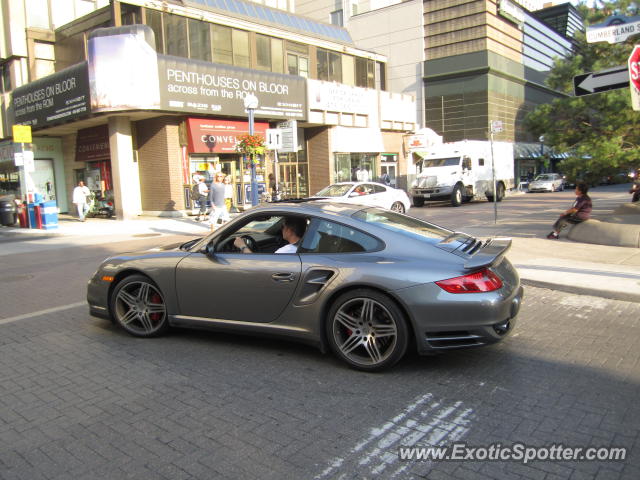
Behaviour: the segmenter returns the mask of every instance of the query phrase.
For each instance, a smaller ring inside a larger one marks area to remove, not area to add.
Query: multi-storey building
[[[418,123],[435,131],[447,141],[469,139],[484,140],[488,138],[489,123],[493,120],[501,121],[505,129],[494,138],[516,143],[518,174],[539,167],[534,159],[544,147],[525,130],[522,119],[536,106],[564,95],[547,87],[544,81],[556,57],[563,57],[571,52],[574,32],[583,28],[582,21],[575,8],[568,3],[549,7],[537,0],[345,0],[336,3],[332,0],[296,0],[296,11],[316,19],[331,20],[346,26],[355,42],[363,47],[384,53],[389,59],[387,66],[387,84],[390,89],[413,95],[418,99],[416,117]]]
[[[41,47],[26,48],[20,55],[3,50],[3,66],[19,58],[23,75],[8,86],[3,105],[4,144],[0,144],[0,190],[20,195],[36,192],[56,198],[62,211],[69,210],[70,192],[77,181],[84,180],[92,190],[114,195],[117,213],[124,218],[138,214],[181,215],[190,207],[189,189],[194,177],[222,171],[233,178],[235,202],[240,207],[248,203],[250,184],[249,162],[234,150],[238,136],[249,131],[243,100],[248,93],[258,96],[254,127],[257,134],[280,125],[288,137],[287,145],[261,163],[256,173],[262,190],[269,174],[275,174],[286,196],[306,196],[334,181],[351,179],[356,170],[366,171],[371,180],[386,171],[401,184],[406,174],[404,138],[415,129],[415,99],[386,91],[386,56],[357,46],[344,28],[243,0],[158,1],[154,0],[92,2],[93,9],[59,26],[51,9],[48,29],[43,19],[36,42],[47,41],[46,58],[39,54]],[[32,125],[34,137],[35,168],[19,186],[11,154],[16,147],[9,139],[12,124]],[[5,22],[5,37],[33,37],[31,27]],[[29,10],[29,1],[3,1],[8,16],[21,7],[23,13]],[[277,1],[279,7],[292,9],[287,2]],[[37,64],[44,58],[50,62],[46,68]]]

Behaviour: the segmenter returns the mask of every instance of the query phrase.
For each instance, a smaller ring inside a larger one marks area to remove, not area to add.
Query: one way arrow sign
[[[586,74],[579,75],[574,77],[574,92],[576,96],[580,96],[603,92],[610,90],[629,87],[629,72],[626,65],[597,72],[593,72]]]

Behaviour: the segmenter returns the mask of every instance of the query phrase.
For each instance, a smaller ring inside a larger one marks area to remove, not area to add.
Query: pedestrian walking
[[[209,192],[204,177],[199,176],[197,185],[195,186],[194,191],[198,193],[196,198],[199,204],[199,211],[195,221],[199,221],[206,216],[207,206],[207,196]]]
[[[558,239],[561,230],[570,224],[576,224],[588,219],[592,210],[592,202],[589,196],[587,195],[588,187],[586,183],[577,183],[575,191],[576,199],[572,207],[564,212],[554,224],[553,229],[547,236],[548,239]]]
[[[77,186],[74,188],[72,196],[72,203],[76,204],[79,220],[83,222],[86,220],[85,215],[89,209],[89,205],[91,192],[87,186],[86,187],[83,181],[79,181]]]
[[[214,181],[211,185],[209,191],[209,199],[211,203],[211,211],[209,219],[210,227],[212,231],[217,227],[218,220],[221,219],[223,223],[229,222],[230,218],[226,207],[225,198],[225,185],[223,182],[225,175],[219,171],[214,178]]]

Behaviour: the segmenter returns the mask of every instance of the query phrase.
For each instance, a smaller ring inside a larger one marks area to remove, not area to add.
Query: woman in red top
[[[587,184],[583,183],[578,183],[576,186],[575,193],[577,197],[572,207],[566,211],[558,219],[554,224],[552,232],[547,235],[547,239],[559,239],[559,232],[569,224],[576,224],[588,219],[592,210],[592,202],[590,198],[587,194],[588,190]]]

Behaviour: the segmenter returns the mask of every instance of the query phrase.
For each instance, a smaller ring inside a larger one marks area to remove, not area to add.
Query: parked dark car
[[[492,239],[485,241],[389,210],[355,205],[311,201],[296,204],[280,203],[247,211],[209,236],[184,243],[109,258],[102,263],[88,285],[88,302],[92,314],[112,319],[132,335],[143,337],[157,336],[172,326],[206,328],[282,336],[303,341],[331,351],[351,366],[363,370],[379,370],[396,364],[412,342],[420,354],[498,343],[513,329],[523,295],[517,272],[505,256],[512,240]],[[281,233],[285,217],[303,217],[307,226],[296,253],[282,254],[273,253],[283,244]],[[237,236],[243,238],[251,253],[242,253],[233,244]]]

